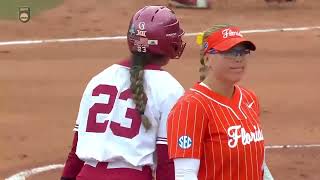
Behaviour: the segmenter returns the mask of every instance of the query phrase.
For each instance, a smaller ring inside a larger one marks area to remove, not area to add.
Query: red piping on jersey
[[[163,69],[161,69],[161,66],[153,64],[147,64],[149,65],[145,65],[144,68],[146,70],[156,70],[163,71]],[[118,64],[122,66],[124,66],[130,68],[132,63],[131,60],[127,59],[125,60],[124,60],[119,63]]]

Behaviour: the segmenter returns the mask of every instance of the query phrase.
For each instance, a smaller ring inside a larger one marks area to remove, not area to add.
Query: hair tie
[[[204,33],[202,32],[198,34],[196,39],[196,43],[201,46],[203,45],[203,41]]]

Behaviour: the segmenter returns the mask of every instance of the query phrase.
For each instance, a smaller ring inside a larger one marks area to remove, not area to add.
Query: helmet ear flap
[[[179,47],[177,43],[172,43],[172,47],[175,53],[176,52],[179,50]]]
[[[172,58],[179,59],[183,52],[186,45],[186,43],[184,42],[179,43],[175,42],[173,42],[171,43],[172,49],[174,52],[175,57]]]

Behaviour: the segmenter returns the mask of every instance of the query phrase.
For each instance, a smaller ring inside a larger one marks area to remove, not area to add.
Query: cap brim
[[[250,41],[247,40],[243,38],[238,37],[240,38],[231,38],[224,41],[218,44],[214,47],[212,47],[218,51],[226,51],[235,46],[242,43],[250,50],[254,51],[256,50],[256,46]]]

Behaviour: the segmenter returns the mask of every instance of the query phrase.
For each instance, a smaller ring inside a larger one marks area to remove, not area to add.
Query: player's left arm
[[[183,95],[184,91],[184,90],[181,86],[180,88],[176,88],[176,90],[171,93],[165,98],[164,99],[160,105],[159,109],[160,107],[161,114],[157,136],[156,146],[157,158],[156,179],[159,180],[174,180],[175,175],[174,172],[174,164],[173,160],[170,160],[168,155],[167,134],[167,121],[168,115],[170,112],[172,108],[176,103],[179,98]]]
[[[265,159],[264,157],[263,168],[263,174],[264,180],[274,180],[274,179],[266,163]],[[254,95],[256,103],[256,111],[259,117],[261,116],[261,111],[259,99],[254,93]],[[265,153],[263,154],[266,154],[266,150]]]
[[[266,158],[266,150],[264,154],[263,169],[263,179],[266,180],[274,180],[274,179],[266,163],[265,156]]]
[[[266,163],[265,162],[264,160],[263,166],[264,176],[264,180],[274,180],[274,179]]]

